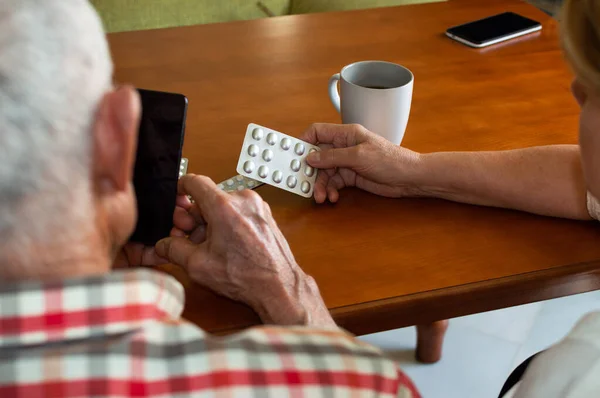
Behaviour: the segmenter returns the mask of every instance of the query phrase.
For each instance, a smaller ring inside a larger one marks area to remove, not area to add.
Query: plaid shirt
[[[183,287],[168,275],[144,269],[115,272],[102,276],[49,283],[30,282],[0,285],[0,397],[86,397],[90,396],[135,397],[151,396],[174,397],[191,395],[205,397],[372,397],[376,396],[414,398],[419,396],[410,380],[376,348],[361,342],[341,330],[312,330],[304,328],[259,327],[228,337],[213,337],[180,318],[183,307]]]

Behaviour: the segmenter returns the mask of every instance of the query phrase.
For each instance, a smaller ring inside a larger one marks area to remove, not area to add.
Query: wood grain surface
[[[577,143],[577,107],[569,92],[571,74],[560,51],[556,25],[546,14],[523,2],[512,0],[452,0],[448,2],[361,11],[280,17],[253,21],[108,35],[116,66],[116,80],[145,88],[183,93],[190,99],[184,155],[190,159],[189,171],[210,176],[217,182],[233,176],[247,123],[255,122],[297,137],[312,122],[340,122],[327,96],[327,79],[349,62],[378,59],[399,63],[411,69],[415,76],[413,107],[403,146],[419,151],[472,150],[495,150],[559,143]],[[316,205],[310,200],[267,186],[257,190],[267,200],[300,265],[317,280],[327,305],[340,325],[358,334],[426,322],[599,288],[600,230],[595,224],[540,217],[514,211],[469,206],[436,200],[418,199],[390,200],[351,189],[343,191],[337,205]],[[504,11],[513,11],[543,22],[543,32],[482,50],[470,49],[443,36],[445,28]],[[185,283],[188,297],[184,316],[209,331],[221,334],[259,322],[256,316],[247,306],[219,297],[188,280],[184,272],[173,266],[163,267]]]

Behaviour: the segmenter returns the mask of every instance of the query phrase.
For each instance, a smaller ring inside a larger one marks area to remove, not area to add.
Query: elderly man
[[[187,176],[181,181],[173,235],[152,248],[126,243],[136,221],[135,200],[131,183],[140,105],[132,87],[111,88],[111,60],[98,18],[85,0],[0,0],[0,397],[79,396],[179,396],[199,393],[203,396],[384,396],[415,397],[419,395],[406,377],[375,348],[362,343],[337,328],[325,306],[313,279],[305,274],[297,264],[267,205],[253,192],[225,195],[207,177]],[[169,276],[145,269],[111,272],[112,263],[121,266],[153,265],[163,262],[165,257],[185,266],[193,279],[223,295],[249,304],[266,323],[299,327],[259,327],[228,338],[212,337],[180,318],[183,305],[183,287]],[[192,205],[185,196],[191,195],[197,204]]]

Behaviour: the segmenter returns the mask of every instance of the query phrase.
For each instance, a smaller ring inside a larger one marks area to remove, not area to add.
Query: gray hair
[[[65,238],[64,234],[85,218],[91,221],[91,188],[90,183],[91,131],[99,103],[111,85],[112,66],[107,45],[99,18],[87,0],[0,0],[0,248],[7,242],[33,242],[41,240],[52,243]]]

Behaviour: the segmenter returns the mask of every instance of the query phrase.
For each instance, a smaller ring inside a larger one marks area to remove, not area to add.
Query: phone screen
[[[504,13],[448,29],[448,33],[472,43],[477,44],[481,44],[513,34],[527,31],[533,28],[540,27],[540,23],[530,19],[511,12]]]
[[[138,89],[141,98],[142,112],[138,137],[138,142],[133,181],[137,200],[138,218],[135,230],[130,240],[148,245],[153,245],[159,240],[168,236],[173,225],[173,214],[175,209],[180,165],[181,159],[187,107],[187,99],[184,95]]]

